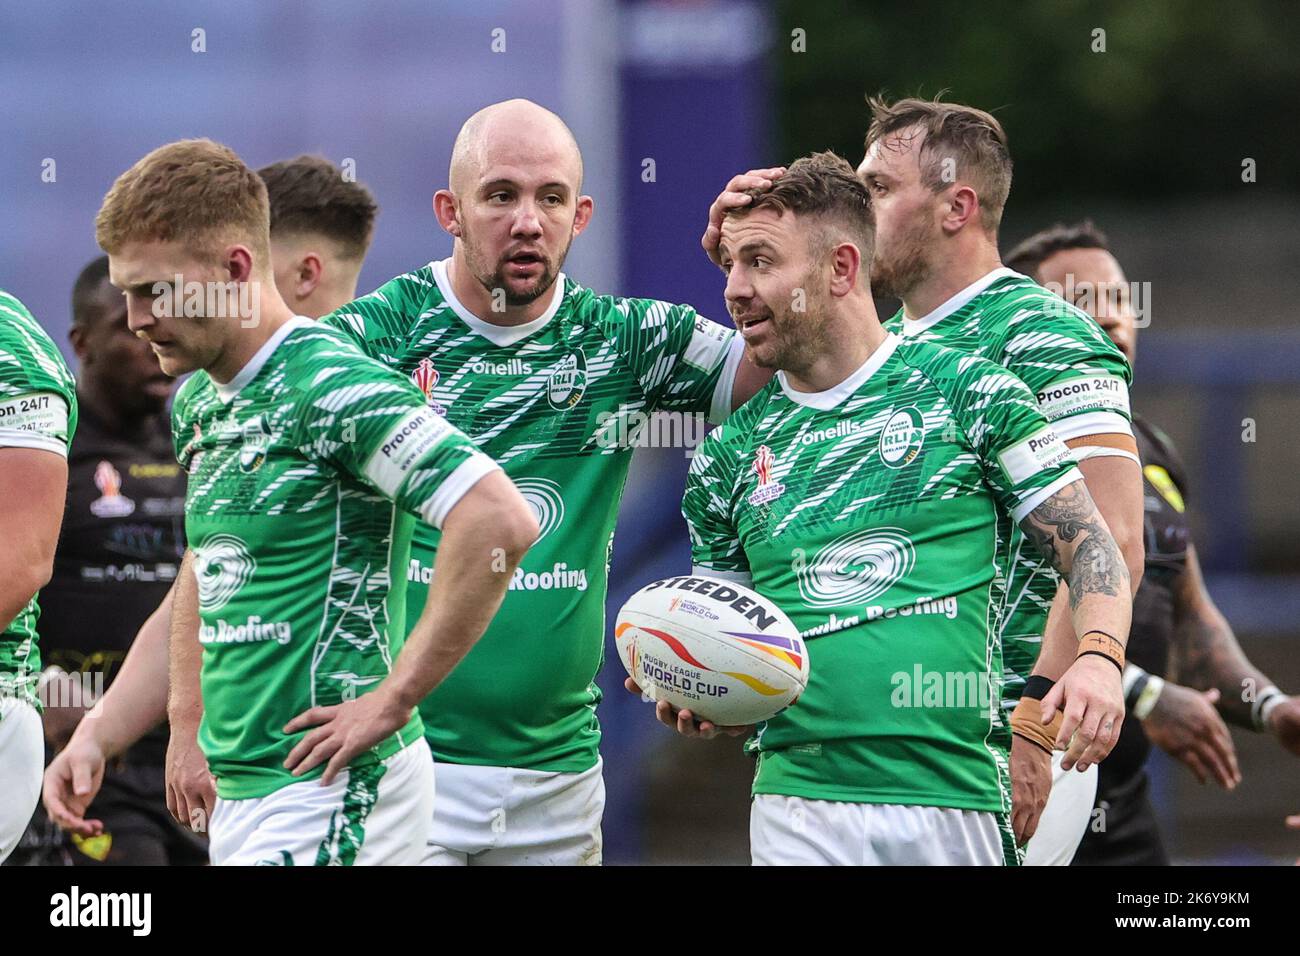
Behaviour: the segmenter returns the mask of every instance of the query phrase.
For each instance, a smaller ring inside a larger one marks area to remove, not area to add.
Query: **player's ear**
[[[236,244],[226,248],[221,259],[222,267],[228,277],[228,281],[239,282],[249,281],[253,276],[253,256],[248,246],[241,244]]]
[[[307,252],[300,261],[295,274],[295,292],[299,298],[305,298],[311,295],[320,284],[324,268],[320,256],[314,252]]]
[[[952,190],[948,203],[948,209],[942,224],[945,233],[953,234],[979,215],[979,204],[976,192],[969,186],[961,185]]]
[[[461,238],[462,232],[454,194],[450,190],[440,189],[433,196],[433,210],[439,223],[445,231],[456,238]]]
[[[830,293],[837,296],[845,296],[856,287],[861,263],[861,254],[857,246],[850,242],[841,242],[830,251]]]
[[[586,228],[594,213],[594,200],[589,196],[584,195],[577,198],[573,235],[576,237]]]
[[[82,365],[86,364],[87,358],[89,354],[89,345],[86,339],[86,330],[84,326],[78,325],[72,325],[69,330],[69,341],[78,360]]]

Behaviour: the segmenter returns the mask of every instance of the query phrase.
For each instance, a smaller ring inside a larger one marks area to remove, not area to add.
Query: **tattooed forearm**
[[[1068,584],[1071,609],[1076,610],[1083,599],[1091,593],[1114,597],[1129,592],[1129,576],[1122,553],[1109,532],[1084,483],[1077,481],[1060,490],[1022,520],[1021,528]]]
[[[1129,575],[1121,552],[1111,536],[1102,528],[1099,534],[1089,534],[1081,540],[1075,551],[1068,576],[1071,610],[1077,609],[1079,602],[1085,595],[1098,593],[1113,596],[1123,593],[1127,595],[1129,590]]]

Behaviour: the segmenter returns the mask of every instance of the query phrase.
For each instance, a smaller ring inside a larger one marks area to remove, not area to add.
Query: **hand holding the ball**
[[[719,733],[734,737],[750,735],[754,729],[753,725],[729,726],[719,726],[707,720],[697,721],[691,711],[687,709],[676,710],[666,699],[655,702],[655,717],[666,726],[674,729],[683,736],[710,739],[716,737]],[[630,677],[625,679],[625,688],[631,693],[641,696],[649,701],[639,686]]]

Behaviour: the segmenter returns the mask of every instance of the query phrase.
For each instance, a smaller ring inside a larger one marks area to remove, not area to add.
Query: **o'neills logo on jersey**
[[[749,495],[747,500],[753,506],[763,505],[775,499],[785,492],[785,485],[773,480],[773,469],[775,462],[775,457],[770,448],[763,444],[757,449],[751,471],[758,478],[756,490]]]
[[[915,549],[904,530],[896,528],[872,528],[848,534],[834,540],[822,548],[809,560],[798,555],[793,566],[801,595],[808,605],[819,608],[842,608],[864,604],[883,594],[913,569],[915,562]]]
[[[124,496],[120,492],[122,482],[120,473],[108,460],[101,460],[96,467],[93,479],[102,496],[90,504],[90,510],[96,517],[105,518],[125,517],[133,513],[136,506],[134,501]]]
[[[492,362],[481,359],[476,359],[465,366],[468,371],[475,374],[501,375],[503,376],[528,375],[533,373],[533,365],[518,358],[513,358],[505,362]]]
[[[571,408],[579,402],[585,392],[588,377],[585,353],[578,347],[566,355],[553,368],[547,383],[547,395],[549,404],[554,408],[561,410]]]
[[[291,623],[265,621],[259,616],[251,615],[242,622],[234,623],[224,620],[218,620],[216,625],[200,624],[199,641],[203,644],[246,643],[272,641],[281,645],[289,643],[291,639]]]
[[[242,472],[250,473],[259,469],[266,459],[268,449],[272,435],[270,428],[260,414],[244,424],[242,431],[243,442],[239,458],[239,466]]]
[[[815,444],[829,439],[840,438],[859,432],[866,426],[862,423],[852,420],[844,420],[830,428],[807,431],[801,438],[801,443],[807,445]]]
[[[923,418],[919,410],[914,407],[907,407],[892,414],[886,423],[880,435],[879,454],[884,464],[893,468],[900,468],[912,462],[918,456],[924,441],[924,429]]]
[[[446,407],[433,399],[432,394],[433,390],[440,378],[440,374],[430,359],[426,357],[421,359],[417,366],[411,373],[411,380],[422,392],[429,407],[437,413],[446,416]]]

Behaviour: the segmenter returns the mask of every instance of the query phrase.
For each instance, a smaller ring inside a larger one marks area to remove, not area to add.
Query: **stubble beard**
[[[467,262],[474,277],[491,296],[499,289],[504,292],[505,303],[511,307],[520,307],[529,305],[550,290],[562,268],[572,242],[572,236],[553,264],[549,257],[543,258],[541,274],[522,292],[516,291],[506,274],[506,261],[499,258],[492,269],[487,268],[475,252],[466,228],[462,227],[462,240],[465,244]]]
[[[830,350],[828,330],[829,316],[823,293],[813,293],[811,283],[814,277],[811,271],[803,280],[801,286],[805,291],[806,309],[796,312],[792,306],[781,310],[771,309],[774,342],[772,367],[797,374],[803,373]]]
[[[904,299],[926,279],[932,271],[929,260],[929,240],[927,224],[918,221],[910,224],[888,249],[884,249],[878,244],[871,266],[871,290],[876,295]]]

